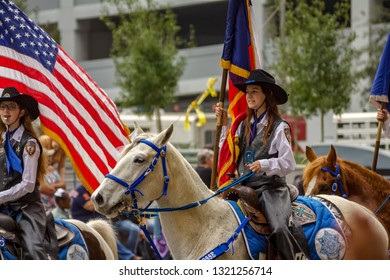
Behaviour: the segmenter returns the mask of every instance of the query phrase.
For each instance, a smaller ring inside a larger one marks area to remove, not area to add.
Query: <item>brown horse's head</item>
[[[328,194],[332,194],[332,187],[337,181],[335,176],[336,170],[337,157],[335,149],[332,144],[328,155],[318,157],[311,147],[307,146],[306,149],[306,157],[309,162],[304,170],[303,175],[303,183],[304,187],[305,195]],[[340,191],[340,187],[339,185],[335,191],[335,194],[342,195]],[[340,177],[345,192],[345,183],[342,177]]]

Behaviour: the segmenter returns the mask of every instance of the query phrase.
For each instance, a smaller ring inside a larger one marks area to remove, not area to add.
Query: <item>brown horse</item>
[[[343,159],[337,157],[335,148],[331,145],[328,155],[322,156],[317,156],[311,147],[306,146],[306,158],[310,161],[304,169],[303,180],[305,195],[330,194],[334,194],[342,196],[350,200],[358,203],[373,211],[385,227],[388,233],[390,233],[390,181],[381,175],[359,164]]]

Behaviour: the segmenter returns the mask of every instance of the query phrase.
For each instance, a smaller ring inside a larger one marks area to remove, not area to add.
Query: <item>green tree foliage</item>
[[[274,67],[283,85],[290,94],[289,98],[290,110],[294,116],[302,115],[308,118],[319,114],[321,118],[321,141],[324,141],[324,115],[330,111],[339,114],[348,108],[352,91],[357,80],[352,71],[352,62],[357,53],[350,47],[355,35],[346,33],[342,30],[349,21],[349,1],[342,1],[335,5],[333,13],[325,13],[324,0],[314,0],[309,2],[305,0],[287,1],[285,12],[285,20],[281,34],[276,41],[277,49],[276,60]]]
[[[28,14],[29,10],[28,12],[28,7],[27,0],[13,0],[13,3],[17,6],[23,11]]]
[[[184,41],[177,35],[180,28],[177,24],[176,16],[169,7],[161,8],[151,0],[142,1],[138,0],[106,0],[107,3],[114,4],[118,13],[118,17],[109,17],[107,10],[102,19],[112,32],[113,42],[111,54],[116,66],[117,82],[121,89],[121,96],[120,105],[126,107],[136,106],[143,113],[151,117],[155,111],[157,115],[157,128],[162,131],[161,121],[159,114],[160,109],[173,104],[178,81],[184,70],[185,62],[185,57],[178,57],[178,46],[182,46]]]

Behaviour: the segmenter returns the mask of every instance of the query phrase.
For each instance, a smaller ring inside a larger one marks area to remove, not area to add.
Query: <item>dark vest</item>
[[[269,150],[271,141],[275,132],[275,130],[280,123],[285,121],[279,117],[275,116],[274,122],[269,132],[267,142],[264,146],[263,141],[263,137],[266,129],[263,129],[248,146],[246,142],[246,139],[244,139],[245,123],[243,123],[242,130],[239,140],[239,144],[240,152],[237,165],[238,171],[240,176],[249,172],[249,168],[245,165],[248,163],[245,157],[246,151],[251,150],[255,156],[255,160],[275,158],[278,157],[278,153],[273,154],[269,154]],[[257,189],[265,185],[281,185],[286,183],[285,177],[281,177],[276,175],[271,176],[267,176],[265,172],[260,172],[255,174],[242,183],[243,185]]]
[[[6,162],[6,155],[4,147],[5,141],[0,144],[0,166],[4,169],[0,173],[0,191],[8,190],[13,186],[21,182],[22,180],[22,175],[17,172],[13,172],[13,175],[11,176],[8,175]],[[28,140],[33,139],[37,139],[33,135],[26,131],[24,131],[20,142],[16,141],[14,145],[13,144],[13,149],[17,155],[21,160],[22,164],[22,168],[24,171],[23,158],[23,153],[26,144]],[[39,185],[38,181],[37,181],[33,192],[27,194],[17,201],[24,201],[28,202],[34,200],[40,200]],[[41,147],[39,141],[37,141],[39,146]],[[42,147],[40,150],[42,151]]]

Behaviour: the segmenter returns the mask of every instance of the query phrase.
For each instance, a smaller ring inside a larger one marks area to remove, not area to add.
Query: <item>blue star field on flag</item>
[[[11,48],[18,51],[20,53],[35,59],[43,65],[47,69],[52,72],[58,52],[58,45],[42,28],[37,25],[18,8],[12,1],[2,0],[0,3],[0,45]]]

